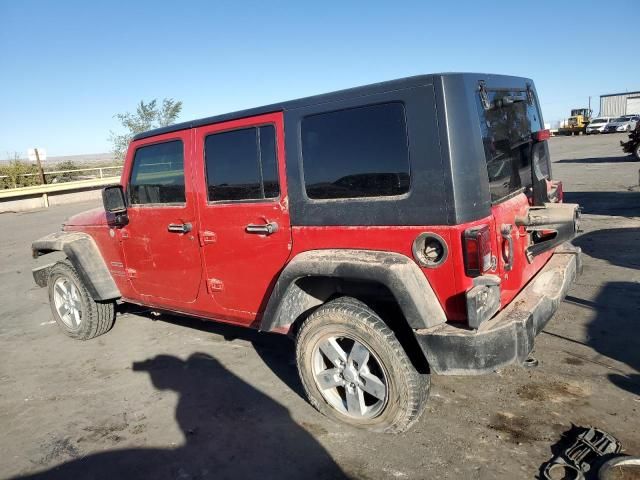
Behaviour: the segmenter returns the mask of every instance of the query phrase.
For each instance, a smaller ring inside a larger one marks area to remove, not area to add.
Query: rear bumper
[[[559,306],[582,269],[581,250],[567,242],[556,249],[555,253],[547,263],[520,293],[500,312],[494,318],[481,324],[478,330],[472,330],[445,324],[428,329],[416,330],[416,337],[434,373],[452,375],[471,375],[487,373],[510,364],[524,362],[533,348],[536,335],[544,328]]]

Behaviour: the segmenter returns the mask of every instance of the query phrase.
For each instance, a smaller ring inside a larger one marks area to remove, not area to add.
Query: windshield
[[[531,159],[531,134],[542,129],[539,111],[533,96],[531,104],[527,99],[526,91],[514,89],[510,91],[502,90],[497,91],[487,90],[487,100],[492,107],[488,109],[484,108],[480,95],[477,96],[477,104],[490,185],[491,201],[495,202],[532,184]],[[512,103],[499,101],[509,97],[522,99]]]
[[[595,124],[607,123],[607,119],[595,119],[590,123]]]
[[[624,122],[628,121],[628,119],[624,117],[619,117],[612,121],[615,122]]]

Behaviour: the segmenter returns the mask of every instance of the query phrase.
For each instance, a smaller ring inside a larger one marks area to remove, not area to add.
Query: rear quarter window
[[[338,199],[394,196],[408,193],[410,185],[410,172],[408,139],[404,105],[398,102],[370,105],[308,116],[303,119],[301,128],[303,171],[306,194],[310,199]]]

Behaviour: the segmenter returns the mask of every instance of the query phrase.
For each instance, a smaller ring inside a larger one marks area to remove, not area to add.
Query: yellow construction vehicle
[[[580,109],[575,109],[571,110],[571,116],[565,121],[563,121],[558,131],[558,135],[578,135],[586,132],[586,126],[590,123],[592,116],[592,110],[588,108],[582,108]]]

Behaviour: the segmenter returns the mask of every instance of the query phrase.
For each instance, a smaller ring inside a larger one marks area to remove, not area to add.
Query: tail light
[[[482,225],[465,230],[463,234],[463,250],[466,274],[471,277],[476,277],[481,275],[485,272],[490,270],[492,266],[492,258],[491,241],[489,225]]]
[[[535,141],[539,141],[538,142],[547,140],[549,139],[551,135],[550,130],[546,129],[542,130],[540,130],[533,133],[532,135]]]

